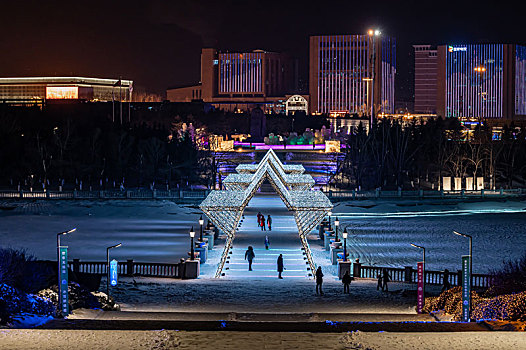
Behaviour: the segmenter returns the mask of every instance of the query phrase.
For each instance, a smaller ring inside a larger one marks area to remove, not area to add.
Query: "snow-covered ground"
[[[71,349],[111,350],[130,349],[246,349],[345,349],[396,350],[429,349],[467,350],[526,349],[526,337],[520,332],[467,332],[451,333],[447,332],[427,333],[392,333],[386,332],[318,333],[296,332],[283,333],[257,332],[194,332],[161,330],[153,331],[55,330],[3,330],[0,334],[0,349],[51,350],[66,348]]]
[[[349,251],[353,258],[359,257],[362,263],[383,266],[415,266],[421,255],[420,251],[410,246],[411,242],[427,248],[427,268],[441,270],[445,268],[456,271],[460,266],[460,256],[468,253],[468,240],[452,234],[453,230],[473,235],[474,272],[487,272],[490,268],[500,267],[504,259],[520,257],[526,248],[526,201],[478,202],[469,202],[430,200],[420,202],[413,200],[342,201],[335,204],[334,215],[339,217],[341,230],[348,225],[349,236],[348,243]],[[0,246],[5,247],[23,247],[40,259],[56,259],[56,233],[77,226],[77,232],[62,238],[63,245],[68,245],[70,258],[79,258],[83,260],[104,261],[106,247],[122,241],[123,246],[112,251],[112,257],[122,261],[129,259],[147,262],[176,262],[189,251],[189,230],[192,225],[198,233],[198,219],[201,213],[195,205],[180,205],[169,201],[96,200],[92,201],[61,201],[9,202],[21,205],[16,210],[0,210]],[[290,235],[294,230],[291,213],[284,213],[290,215],[289,220],[281,222],[277,216],[271,237],[272,248],[300,247],[295,234]],[[270,198],[256,196],[246,211],[272,213],[275,205],[281,205],[278,196]],[[264,240],[260,237],[245,237],[241,231],[234,243],[235,247],[241,249],[253,239],[261,248]],[[310,241],[317,263],[327,266],[328,262],[317,241]],[[287,231],[286,239],[282,240],[281,230]],[[210,266],[203,266],[205,271],[216,270]],[[256,220],[247,214],[247,220]]]

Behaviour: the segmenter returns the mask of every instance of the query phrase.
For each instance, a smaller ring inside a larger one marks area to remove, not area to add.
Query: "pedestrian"
[[[382,277],[382,273],[379,271],[377,274],[378,280],[377,285],[377,289],[378,291],[381,287],[383,291]]]
[[[258,212],[257,216],[257,220],[258,226],[260,226],[261,220],[261,216],[262,216],[261,212]]]
[[[254,257],[255,259],[255,254],[252,246],[248,246],[248,248],[246,252],[245,253],[245,260],[247,260],[249,264],[249,271],[252,271],[252,264]]]
[[[323,274],[321,266],[318,266],[318,267],[315,274],[316,284],[316,294],[324,295],[323,294],[322,288],[323,278]]]
[[[268,215],[267,222],[268,228],[270,232],[271,230],[272,220],[270,215]]]
[[[386,268],[383,269],[382,284],[382,291],[384,291],[384,288],[386,292],[388,292],[388,283],[390,280],[390,278]]]
[[[451,287],[449,279],[449,270],[447,269],[445,269],[443,275],[443,286],[441,292],[443,292],[447,290]]]
[[[269,241],[268,234],[265,238],[265,249],[268,250],[269,250],[270,243]]]
[[[283,257],[282,254],[280,254],[277,260],[277,264],[278,278],[283,280],[282,273],[284,269]]]
[[[261,226],[263,231],[266,231],[265,217],[266,216],[262,215],[261,220]]]
[[[349,294],[350,293],[349,288],[351,283],[353,279],[354,278],[350,276],[349,271],[346,271],[343,277],[342,276],[342,281],[344,288],[344,295],[345,293]]]

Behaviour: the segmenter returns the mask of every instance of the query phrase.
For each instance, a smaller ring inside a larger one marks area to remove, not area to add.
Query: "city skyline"
[[[6,4],[0,18],[7,29],[0,47],[5,54],[0,60],[0,76],[82,76],[125,77],[152,92],[164,92],[167,87],[190,85],[199,79],[199,57],[202,47],[215,47],[223,51],[242,52],[260,48],[289,54],[299,59],[299,72],[305,88],[307,81],[309,35],[337,35],[366,33],[369,28],[378,28],[387,35],[397,39],[397,98],[404,100],[412,95],[412,44],[456,44],[468,42],[484,42],[523,43],[517,14],[488,2],[478,3],[476,7],[464,2],[446,2],[440,8],[425,4],[408,2],[394,6],[388,2],[378,2],[373,5],[331,2],[316,6],[293,2],[240,3],[229,1],[214,5],[199,1],[190,3],[136,2],[91,3],[87,6],[59,1],[53,5],[44,7],[37,1],[22,9],[18,4]],[[480,26],[478,22],[492,24]]]

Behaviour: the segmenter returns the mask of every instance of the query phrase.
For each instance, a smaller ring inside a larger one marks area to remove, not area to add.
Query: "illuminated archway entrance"
[[[217,227],[227,234],[227,240],[215,277],[220,277],[230,248],[235,237],[236,229],[246,207],[264,181],[268,180],[286,206],[288,210],[293,212],[300,240],[305,251],[310,268],[314,271],[315,267],[306,236],[324,217],[333,208],[332,204],[322,191],[313,191],[314,179],[309,175],[303,173],[305,168],[301,165],[283,165],[271,148],[258,164],[241,164],[236,167],[237,174],[230,174],[223,182],[226,190],[213,190],[200,205],[201,209]]]

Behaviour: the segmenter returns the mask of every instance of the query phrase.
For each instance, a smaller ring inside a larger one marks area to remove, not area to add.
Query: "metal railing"
[[[139,189],[137,190],[127,190],[123,191],[115,190],[85,191],[78,190],[68,191],[24,191],[6,190],[0,191],[0,199],[49,199],[53,200],[62,199],[204,199],[211,190],[157,190]]]
[[[153,263],[135,262],[132,260],[128,260],[124,262],[118,262],[117,269],[119,275],[128,276],[160,277],[180,277],[180,273],[179,268],[181,265],[177,263],[173,264],[167,263]],[[87,262],[76,259],[69,262],[69,266],[75,272],[85,273],[90,274],[103,275],[107,274],[107,263],[102,261],[96,262],[91,261]]]
[[[383,198],[449,198],[453,199],[470,198],[489,198],[514,197],[526,195],[526,189],[501,189],[497,190],[453,190],[449,191],[427,190],[388,191],[382,190],[356,191],[357,190],[345,191],[330,190],[325,192],[328,197],[336,200],[340,199],[344,200],[349,199],[360,199]]]
[[[378,278],[384,269],[386,269],[391,281],[398,282],[407,282],[412,283],[417,281],[417,270],[411,267],[400,268],[372,266],[366,266],[359,264],[354,264],[353,271],[355,277],[366,278]],[[482,274],[474,273],[472,276],[472,287],[486,288],[490,286],[492,281],[492,276],[488,274]],[[444,271],[440,271],[426,270],[424,278],[426,284],[437,285],[443,284]],[[462,279],[462,270],[457,271],[451,271],[449,274],[449,281],[452,286],[460,286]]]

